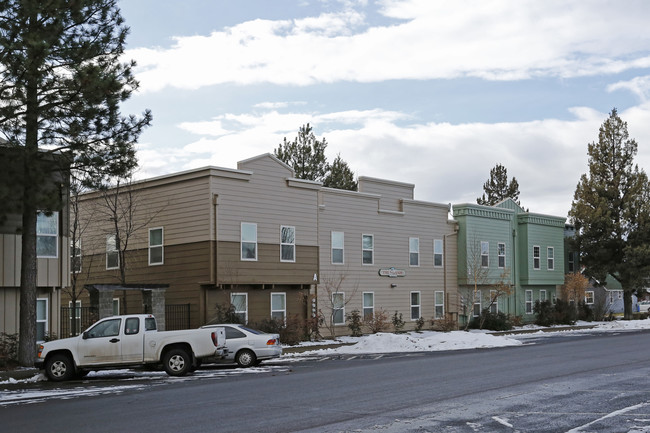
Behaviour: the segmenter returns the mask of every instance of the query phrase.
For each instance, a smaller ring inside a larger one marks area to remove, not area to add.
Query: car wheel
[[[255,354],[251,350],[245,349],[237,353],[236,357],[236,361],[239,366],[245,368],[253,366],[256,362],[256,358]]]
[[[182,376],[190,372],[192,365],[192,360],[189,354],[183,349],[171,349],[165,355],[163,361],[163,366],[167,374],[171,376]]]
[[[45,372],[48,378],[52,381],[59,382],[69,380],[73,378],[75,374],[75,369],[73,361],[69,356],[62,354],[55,354],[46,360]]]

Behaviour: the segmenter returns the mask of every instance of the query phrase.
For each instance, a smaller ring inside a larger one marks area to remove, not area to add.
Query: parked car
[[[217,357],[211,360],[203,360],[204,363],[215,362],[235,362],[241,367],[247,367],[258,365],[261,361],[279,357],[282,353],[279,335],[266,333],[248,327],[240,324],[217,324],[213,325],[206,325],[201,328],[224,328],[226,339],[223,357]]]
[[[637,303],[638,307],[638,311],[644,313],[642,312],[646,312],[650,313],[650,301],[641,301]]]

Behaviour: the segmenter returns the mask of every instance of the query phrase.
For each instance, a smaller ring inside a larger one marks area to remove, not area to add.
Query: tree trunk
[[[624,290],[624,320],[631,320],[633,311],[632,310],[632,291],[628,290]]]

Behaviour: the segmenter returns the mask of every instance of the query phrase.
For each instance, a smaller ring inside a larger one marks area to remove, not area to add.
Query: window
[[[241,223],[241,260],[256,261],[257,259],[257,224],[253,223]]]
[[[286,317],[286,293],[271,293],[271,318],[280,322],[285,323]]]
[[[234,308],[234,313],[241,323],[247,323],[247,293],[232,293],[231,296],[231,303]]]
[[[80,300],[76,300],[74,306],[70,300],[69,303],[69,320],[70,324],[69,331],[69,336],[73,336],[79,334],[81,330],[81,310],[82,304]]]
[[[295,227],[285,226],[281,226],[280,231],[280,262],[295,262]]]
[[[88,338],[97,338],[118,336],[121,323],[121,319],[110,319],[99,323],[90,329],[87,334]]]
[[[363,292],[363,319],[374,319],[374,292]]]
[[[138,318],[127,318],[125,322],[125,335],[134,335],[139,333],[139,327],[140,319]]]
[[[540,247],[538,246],[533,246],[533,269],[537,269],[536,270],[540,269]]]
[[[74,241],[71,240],[70,247],[70,272],[76,274],[80,273],[82,269],[82,260],[81,243],[81,239],[77,239]]]
[[[366,265],[370,265],[374,264],[374,235],[363,234],[362,237],[362,264]]]
[[[573,273],[575,269],[575,265],[574,252],[568,252],[568,271],[571,273]]]
[[[540,302],[545,302],[546,300],[546,290],[540,290],[540,294],[539,298]]]
[[[345,303],[344,301],[345,297],[343,292],[337,292],[332,294],[332,325],[341,325],[345,324]]]
[[[421,317],[420,306],[421,308],[420,296],[420,292],[418,291],[416,292],[411,292],[410,295],[411,302],[410,300],[411,316],[411,320],[417,320]]]
[[[163,227],[159,228],[155,228],[149,229],[149,265],[158,265],[163,264],[164,260],[163,237]]]
[[[114,315],[119,315],[120,313],[120,302],[119,298],[113,298],[112,303],[113,316]]]
[[[593,305],[594,303],[594,291],[586,291],[585,294],[585,304],[589,305]]]
[[[525,293],[525,313],[528,314],[532,314],[533,312],[533,291],[531,290],[526,290]]]
[[[36,251],[39,258],[58,258],[58,212],[53,212],[49,216],[44,213],[40,212],[37,215],[37,223],[36,228],[37,240]]]
[[[489,242],[485,241],[481,241],[481,267],[485,268],[489,267]]]
[[[442,291],[436,291],[434,295],[435,306],[434,313],[434,318],[436,319],[440,319],[444,318],[444,292]]]
[[[498,268],[502,269],[505,268],[506,262],[506,247],[505,243],[498,243]]]
[[[108,235],[106,239],[106,268],[107,270],[119,268],[119,252],[116,245],[118,245],[116,241],[117,235]]]
[[[36,338],[37,342],[44,342],[48,332],[48,298],[38,298],[36,305]]]
[[[497,291],[495,290],[490,290],[490,313],[495,314],[499,313],[498,312],[498,302]]]
[[[554,270],[554,248],[552,247],[547,247],[547,269],[550,270]]]
[[[419,266],[419,238],[409,238],[409,265],[412,266]]]
[[[344,232],[336,232],[332,231],[331,234],[331,264],[344,264]]]
[[[443,265],[443,241],[439,239],[435,239],[434,242],[434,267],[442,267]]]
[[[482,295],[480,290],[479,290],[475,292],[474,299],[473,312],[473,316],[476,317],[480,316],[481,310],[481,297]]]

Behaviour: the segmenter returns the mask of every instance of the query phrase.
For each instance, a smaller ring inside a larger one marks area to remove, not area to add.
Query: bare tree
[[[355,296],[358,290],[358,281],[350,285],[345,284],[348,278],[346,272],[335,273],[322,275],[321,281],[318,287],[326,292],[326,300],[319,296],[319,304],[318,313],[319,323],[329,331],[332,339],[336,337],[335,326],[345,321],[345,307]],[[344,287],[350,289],[347,296],[343,289]],[[320,301],[324,301],[322,309]]]
[[[506,298],[512,294],[512,286],[508,282],[510,273],[508,269],[505,269],[500,276],[500,280],[497,282],[488,286],[489,296],[483,298],[487,300],[487,305],[483,308],[482,312],[491,312],[493,306],[498,306],[498,300],[502,298]],[[483,329],[487,315],[482,313],[480,319],[479,329]]]
[[[585,299],[585,294],[586,290],[589,285],[589,279],[580,273],[570,273],[565,275],[565,282],[562,288],[563,300],[569,303],[573,303],[577,307],[579,302]]]
[[[465,330],[469,328],[471,317],[480,315],[480,310],[475,312],[475,305],[481,298],[480,288],[488,283],[489,271],[489,263],[484,262],[481,245],[481,243],[475,235],[467,250],[467,255],[466,259],[468,284],[466,288],[462,291],[462,299],[464,307],[464,312],[466,317]]]

